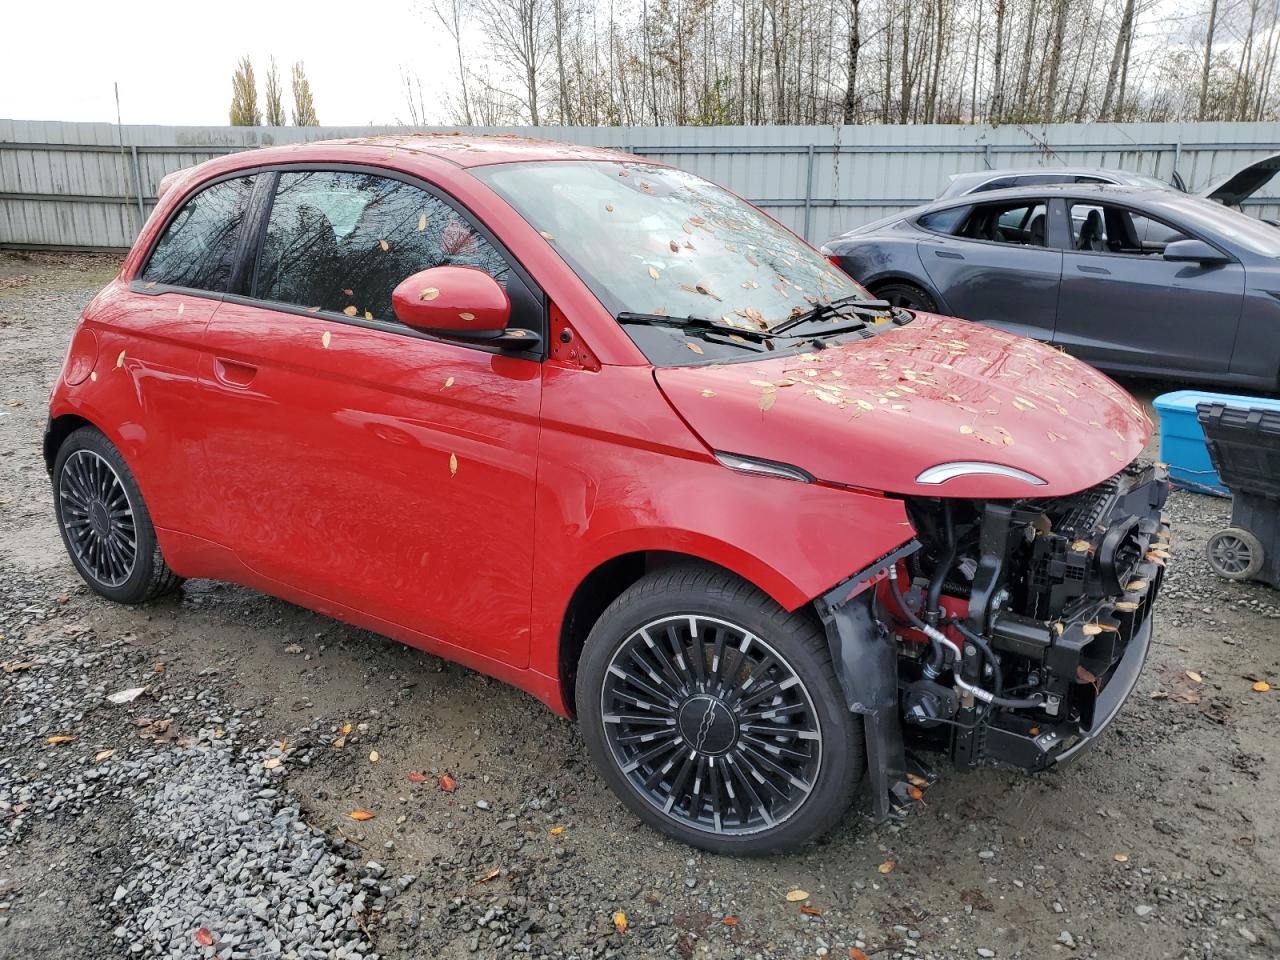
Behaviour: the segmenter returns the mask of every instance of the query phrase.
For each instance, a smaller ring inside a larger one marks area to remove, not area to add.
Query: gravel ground
[[[793,856],[751,861],[714,857],[663,840],[630,817],[592,772],[575,728],[522,694],[456,666],[239,587],[199,580],[147,608],[119,608],[90,595],[63,555],[39,448],[45,401],[78,311],[116,267],[108,258],[0,255],[0,800],[0,958],[219,957],[707,957],[1140,958],[1248,958],[1280,956],[1280,757],[1277,692],[1254,693],[1251,677],[1280,684],[1280,595],[1262,586],[1216,580],[1199,555],[1205,538],[1228,518],[1224,501],[1178,493],[1170,503],[1176,541],[1150,663],[1132,701],[1099,747],[1066,770],[1030,777],[998,770],[947,772],[917,816],[873,827],[857,808],[831,836]],[[805,914],[784,896],[798,887],[809,893]],[[142,687],[137,699],[117,704],[109,696]]]

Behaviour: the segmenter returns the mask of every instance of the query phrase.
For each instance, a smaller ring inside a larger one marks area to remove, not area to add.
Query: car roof
[[[183,187],[244,169],[282,164],[324,164],[339,163],[389,166],[410,173],[428,175],[432,165],[442,161],[461,169],[506,163],[576,160],[657,164],[654,160],[611,149],[537,139],[511,134],[478,135],[455,132],[438,132],[372,136],[269,146],[234,152],[166,175],[159,184],[157,195],[162,197],[179,184]]]
[[[1126,171],[1080,166],[1071,166],[1051,167],[1040,166],[1034,167],[992,169],[954,174],[950,179],[952,183],[969,182],[985,182],[990,180],[1012,176],[1053,175],[1074,176],[1107,176],[1123,181],[1142,175]]]
[[[1072,194],[1085,196],[1096,195],[1100,197],[1168,200],[1171,191],[1154,187],[1119,184],[1042,184],[1026,186],[1003,188],[980,193],[946,197],[916,209],[922,212],[937,208],[967,205],[986,204],[1003,200],[1028,199],[1058,195]]]

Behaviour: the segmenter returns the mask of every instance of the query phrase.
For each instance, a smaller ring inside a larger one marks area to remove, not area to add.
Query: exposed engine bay
[[[1085,491],[1059,498],[988,501],[911,497],[906,508],[918,538],[822,598],[818,605],[828,630],[851,710],[863,713],[878,816],[911,795],[907,780],[929,771],[921,756],[940,751],[962,766],[1001,762],[1036,771],[1073,757],[1110,723],[1136,683],[1150,643],[1152,606],[1159,591],[1171,541],[1161,511],[1169,490],[1165,468],[1136,461],[1116,475]]]

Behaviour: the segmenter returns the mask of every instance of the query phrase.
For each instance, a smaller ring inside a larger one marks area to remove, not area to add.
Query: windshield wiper
[[[821,303],[778,324],[771,328],[772,333],[778,334],[808,322],[820,320],[829,316],[838,316],[845,312],[881,319],[892,318],[892,306],[887,300],[865,300],[856,294],[827,303]],[[824,333],[831,333],[861,329],[867,325],[863,320],[828,328]]]
[[[625,311],[615,317],[620,324],[668,325],[696,329],[763,340],[776,338],[775,332],[741,327],[702,318],[629,312]]]

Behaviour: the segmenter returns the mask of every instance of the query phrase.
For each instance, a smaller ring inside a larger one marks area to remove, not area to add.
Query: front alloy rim
[[[1252,560],[1252,547],[1234,534],[1223,534],[1213,541],[1211,548],[1212,557],[1221,569],[1228,573],[1239,574],[1247,569]]]
[[[792,668],[774,648],[744,628],[722,620],[698,615],[675,615],[653,621],[631,634],[610,659],[600,700],[605,734],[615,759],[632,786],[647,802],[683,826],[718,835],[750,834],[777,827],[796,812],[815,787],[822,761],[821,725],[808,690]]]
[[[58,488],[61,519],[71,551],[80,566],[103,586],[118,587],[127,581],[134,569],[137,552],[135,518],[131,502],[119,476],[107,460],[91,450],[83,449],[73,452],[64,463],[59,477]]]

